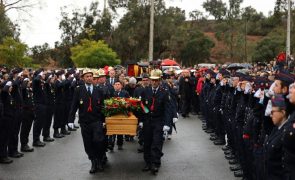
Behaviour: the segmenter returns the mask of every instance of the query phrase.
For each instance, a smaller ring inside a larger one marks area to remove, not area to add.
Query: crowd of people
[[[105,117],[102,112],[104,100],[111,97],[133,97],[141,99],[143,105],[147,108],[135,114],[139,120],[138,129],[138,152],[143,152],[146,165],[142,170],[157,174],[161,165],[162,149],[165,136],[170,141],[172,137],[172,130],[176,129],[175,125],[180,115],[184,120],[191,115],[197,115],[203,122],[203,130],[210,135],[210,139],[217,146],[223,145],[222,149],[235,176],[251,180],[269,180],[276,179],[291,180],[295,179],[295,145],[294,141],[295,125],[295,115],[293,107],[295,103],[295,77],[286,66],[275,66],[263,64],[257,66],[247,68],[235,66],[218,66],[214,68],[193,68],[183,69],[179,73],[170,68],[164,72],[156,68],[137,77],[127,77],[124,71],[116,71],[112,68],[104,69],[85,69],[81,71],[75,69],[55,70],[33,70],[16,68],[11,70],[2,67],[0,77],[0,88],[1,92],[0,105],[0,164],[8,164],[13,161],[8,157],[17,158],[23,157],[23,153],[19,152],[18,145],[20,140],[20,151],[24,152],[34,152],[34,148],[29,145],[29,134],[33,126],[33,139],[32,146],[37,147],[44,147],[46,142],[51,142],[58,138],[63,138],[80,127],[82,135],[85,151],[91,161],[90,173],[103,170],[107,159],[107,151],[113,151],[116,143],[118,150],[122,150],[124,141],[134,141],[134,137],[120,135],[106,136]],[[74,123],[76,118],[79,122],[79,126]],[[51,137],[51,128],[53,128],[53,137]]]
[[[143,171],[151,171],[156,174],[161,164],[164,131],[171,138],[173,123],[177,122],[176,93],[172,81],[168,80],[165,84],[161,84],[161,70],[155,70],[150,74],[142,74],[141,78],[130,77],[126,77],[125,71],[119,72],[110,67],[107,71],[104,69],[83,69],[82,71],[74,69],[54,70],[47,70],[41,69],[35,70],[15,68],[10,70],[4,67],[1,69],[0,82],[1,97],[0,102],[1,117],[0,124],[0,164],[9,164],[13,162],[12,158],[20,158],[24,156],[24,152],[33,152],[35,147],[45,147],[47,142],[49,143],[69,135],[80,127],[86,153],[91,161],[91,165],[90,173],[104,170],[104,166],[107,161],[106,151],[113,151],[116,143],[118,150],[122,150],[124,141],[134,141],[134,137],[120,135],[106,136],[105,117],[102,112],[104,100],[113,97],[133,97],[140,98],[149,112],[139,112],[135,115],[139,118],[139,134],[138,132],[139,145],[138,152],[143,152],[146,165]],[[31,128],[33,133],[32,141],[32,146],[30,146],[29,139]],[[77,118],[80,126],[74,123]],[[174,98],[170,93],[174,93]],[[19,140],[21,145],[19,150]],[[53,127],[53,133],[50,132]]]

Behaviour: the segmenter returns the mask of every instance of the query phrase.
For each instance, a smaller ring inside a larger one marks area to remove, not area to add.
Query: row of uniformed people
[[[295,155],[293,134],[295,126],[293,112],[292,97],[295,98],[293,94],[293,86],[289,89],[289,85],[294,82],[294,76],[286,72],[278,72],[273,82],[268,79],[272,77],[258,76],[253,78],[246,74],[237,72],[230,74],[227,70],[223,69],[216,74],[211,70],[206,71],[204,83],[201,94],[201,100],[204,125],[203,128],[206,132],[211,134],[210,140],[213,140],[215,145],[222,145],[227,144],[223,148],[225,155],[231,165],[231,169],[236,177],[242,177],[245,179],[265,180],[274,179],[295,179],[294,174],[294,166],[295,162],[291,155]],[[288,91],[290,90],[289,100],[287,99]]]
[[[23,152],[33,152],[34,150],[29,144],[29,134],[33,125],[33,140],[32,145],[36,147],[44,147],[45,143],[41,141],[40,137],[42,132],[43,141],[48,142],[54,141],[54,139],[50,137],[50,130],[52,122],[52,118],[54,117],[54,138],[61,138],[71,133],[66,129],[67,119],[66,115],[69,113],[69,108],[73,94],[73,89],[77,82],[74,76],[75,72],[72,70],[66,73],[63,71],[59,71],[56,73],[51,72],[46,74],[42,69],[38,70],[33,73],[29,73],[27,70],[17,69],[12,70],[9,78],[1,81],[1,98],[3,109],[1,114],[0,127],[1,132],[0,141],[0,163],[8,164],[13,161],[7,157],[18,158],[23,157],[23,153],[19,152],[18,147],[19,139],[21,145],[20,150]],[[75,126],[71,131],[73,131],[78,127]]]

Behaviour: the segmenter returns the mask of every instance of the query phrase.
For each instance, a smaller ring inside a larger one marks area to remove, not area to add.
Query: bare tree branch
[[[6,8],[10,6],[13,6],[21,2],[22,1],[24,0],[18,0],[14,2],[9,4],[6,4],[5,7]]]
[[[30,5],[16,6],[10,6],[9,8],[5,9],[5,13],[6,12],[12,9],[19,10],[25,11],[23,10],[26,8],[31,8],[35,5],[33,4],[28,4]]]

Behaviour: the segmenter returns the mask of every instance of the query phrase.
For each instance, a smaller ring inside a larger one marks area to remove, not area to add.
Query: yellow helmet
[[[162,71],[158,69],[153,70],[151,72],[150,79],[160,79],[162,75]]]

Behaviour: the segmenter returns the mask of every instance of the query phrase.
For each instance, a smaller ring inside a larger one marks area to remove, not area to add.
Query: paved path
[[[84,151],[80,130],[72,133],[68,138],[59,139],[52,143],[47,143],[46,148],[35,148],[35,152],[31,153],[26,153],[24,157],[20,159],[14,159],[14,163],[7,165],[0,165],[0,180],[12,179],[23,180],[41,180],[94,179],[133,180],[137,179],[182,180],[235,180],[233,173],[230,172],[228,162],[224,159],[224,155],[220,146],[215,146],[209,139],[209,135],[203,132],[201,128],[201,121],[195,116],[191,116],[190,118],[182,119],[177,123],[178,133],[174,135],[171,141],[166,141],[163,149],[164,153],[162,160],[162,166],[157,176],[153,176],[148,172],[141,171],[144,165],[142,154],[137,153],[138,144],[135,142],[124,142],[124,150],[120,151],[116,150],[112,153],[108,153],[109,162],[104,173],[97,173],[91,176],[88,172],[90,168],[90,163]]]

